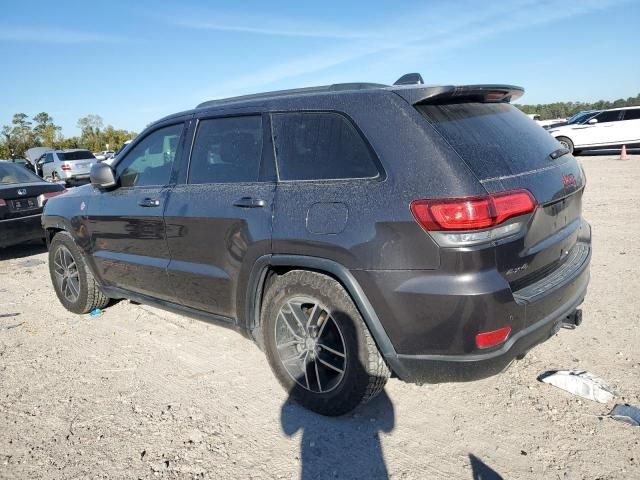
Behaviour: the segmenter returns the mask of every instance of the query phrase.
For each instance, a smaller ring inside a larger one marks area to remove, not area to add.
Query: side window
[[[169,182],[173,164],[183,129],[183,123],[165,127],[151,133],[131,149],[123,160],[116,167],[121,187],[164,185]]]
[[[597,123],[611,122],[618,121],[620,117],[621,112],[620,110],[616,110],[614,111],[606,111],[601,113],[595,117],[598,121]]]
[[[624,113],[624,120],[639,120],[640,118],[640,108],[636,108],[638,109],[633,109],[625,110]]]
[[[272,115],[273,138],[276,152],[279,180],[316,180],[377,177],[379,173],[371,152],[364,140],[348,119],[336,113],[284,113]]]
[[[45,156],[44,163],[52,163],[54,161],[52,153],[47,153]]]
[[[262,116],[243,116],[200,120],[199,122],[191,157],[188,184],[256,182],[258,180],[262,154]]]

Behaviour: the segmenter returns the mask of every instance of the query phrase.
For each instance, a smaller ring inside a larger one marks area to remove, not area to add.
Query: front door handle
[[[266,206],[266,201],[260,199],[256,199],[252,197],[242,197],[234,202],[233,205],[237,207],[244,208],[260,208]]]
[[[139,202],[139,205],[143,207],[156,207],[160,206],[160,200],[156,199],[149,198],[145,198]]]

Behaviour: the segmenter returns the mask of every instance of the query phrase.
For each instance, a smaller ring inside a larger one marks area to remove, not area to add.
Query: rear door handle
[[[149,198],[145,198],[139,202],[139,205],[143,207],[156,207],[160,206],[160,200],[156,199]]]
[[[266,201],[260,199],[256,199],[252,197],[242,197],[234,202],[233,205],[237,207],[244,208],[261,208],[266,205]]]

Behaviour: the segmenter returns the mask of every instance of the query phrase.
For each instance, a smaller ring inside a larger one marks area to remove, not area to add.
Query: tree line
[[[612,108],[616,108],[632,106],[640,106],[640,93],[636,96],[625,99],[621,98],[613,101],[600,100],[592,103],[584,102],[558,102],[547,104],[525,105],[515,105],[526,114],[536,114],[540,115],[542,120],[561,118],[567,118],[581,111],[590,110],[603,110]]]
[[[82,117],[78,120],[77,125],[81,132],[79,136],[66,137],[62,134],[60,126],[56,125],[53,118],[47,112],[41,112],[30,118],[26,113],[18,113],[14,114],[10,125],[3,125],[0,135],[0,159],[13,159],[24,158],[26,150],[33,147],[50,147],[55,149],[82,148],[95,152],[109,149],[116,150],[121,147],[124,142],[135,137],[137,133],[121,129],[117,129],[110,125],[104,126],[103,119],[98,115],[89,115]]]

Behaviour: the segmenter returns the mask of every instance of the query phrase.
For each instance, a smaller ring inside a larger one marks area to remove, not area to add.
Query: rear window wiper
[[[561,157],[562,156],[570,153],[570,150],[566,148],[562,147],[552,152],[548,156],[550,160],[555,160]]]

